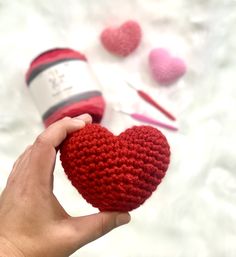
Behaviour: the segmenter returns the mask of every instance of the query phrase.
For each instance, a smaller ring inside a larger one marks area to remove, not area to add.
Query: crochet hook
[[[161,112],[167,117],[172,120],[175,121],[176,119],[171,113],[164,108],[152,98],[152,97],[142,90],[137,89],[132,85],[128,82],[126,80],[127,85],[133,89],[136,90],[136,91],[141,98],[156,108]]]
[[[152,118],[146,116],[142,114],[136,113],[129,113],[122,110],[117,110],[117,111],[122,113],[128,115],[134,119],[139,121],[142,122],[147,123],[161,127],[169,130],[176,131],[178,130],[178,128],[174,126],[161,122]]]

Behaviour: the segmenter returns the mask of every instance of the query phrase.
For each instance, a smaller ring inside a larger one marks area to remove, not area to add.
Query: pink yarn
[[[162,48],[156,48],[151,51],[149,55],[149,63],[153,77],[157,82],[163,85],[168,85],[177,81],[180,77],[184,75],[186,71],[186,66],[183,60],[179,58],[172,58],[168,51]]]
[[[123,56],[127,56],[137,48],[140,42],[141,38],[141,30],[140,25],[136,22],[131,20],[124,23],[124,24],[117,28],[107,28],[102,32],[101,37],[101,41],[106,50],[116,55]]]

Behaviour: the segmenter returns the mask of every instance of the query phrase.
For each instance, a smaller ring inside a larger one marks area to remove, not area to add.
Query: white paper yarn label
[[[73,96],[78,94],[83,93],[90,91],[99,91],[98,83],[89,66],[86,61],[74,60],[70,60],[60,63],[56,64],[44,70],[35,77],[30,84],[29,89],[32,96],[41,115],[42,115],[51,107],[58,104],[63,101]]]

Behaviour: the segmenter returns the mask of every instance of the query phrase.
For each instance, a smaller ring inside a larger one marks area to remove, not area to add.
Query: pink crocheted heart
[[[101,41],[104,47],[110,52],[116,55],[123,56],[127,56],[137,48],[140,42],[141,38],[141,29],[138,23],[134,21],[127,21],[122,25],[118,28],[108,28],[104,30],[101,34]]]
[[[159,83],[163,85],[168,85],[176,81],[182,76],[185,74],[186,70],[186,66],[183,60],[179,58],[175,58],[171,57],[168,51],[164,49],[160,48],[158,48],[152,50],[149,55],[149,63],[153,77]]]

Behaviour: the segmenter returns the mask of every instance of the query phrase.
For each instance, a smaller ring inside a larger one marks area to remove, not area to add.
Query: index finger
[[[41,145],[41,143],[43,143],[49,146],[51,146],[55,148],[58,147],[67,136],[68,134],[73,132],[84,127],[87,124],[92,122],[92,117],[88,114],[84,114],[74,118],[66,117],[61,120],[58,121],[49,126],[45,131],[38,136],[35,142],[36,146],[38,146],[37,144]]]
[[[56,122],[48,127],[44,132],[39,135],[32,146],[32,150],[30,154],[29,172],[31,172],[30,178],[37,183],[39,182],[44,185],[48,185],[52,188],[53,180],[53,176],[52,176],[54,168],[56,156],[56,147],[58,147],[67,136],[68,134],[73,132],[84,127],[87,123],[91,123],[92,119],[90,115],[86,114],[74,118],[67,117],[61,120]]]

